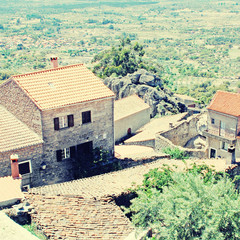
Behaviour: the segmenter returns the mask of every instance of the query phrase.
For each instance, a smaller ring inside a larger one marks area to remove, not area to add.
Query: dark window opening
[[[27,162],[21,163],[19,163],[19,173],[22,175],[26,174],[31,173],[31,170],[30,163],[28,160]]]
[[[210,158],[216,158],[216,150],[214,149],[210,149]]]
[[[59,130],[59,118],[54,118],[54,130]]]
[[[73,127],[74,125],[74,119],[73,115],[69,115],[67,116],[68,120],[68,127]]]
[[[56,152],[57,162],[63,161],[62,160],[62,150],[57,150]]]
[[[82,124],[88,123],[91,122],[91,111],[85,111],[87,112],[82,112]]]
[[[215,119],[213,118],[211,118],[211,124],[215,124]]]

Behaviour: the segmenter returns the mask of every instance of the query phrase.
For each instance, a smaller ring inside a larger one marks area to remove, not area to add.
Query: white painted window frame
[[[70,147],[66,148],[63,148],[62,151],[62,160],[67,159],[71,158],[70,157]]]
[[[209,158],[211,158],[211,149],[215,150],[216,152],[216,154],[215,159],[217,156],[217,149],[215,148],[210,147],[209,150]]]
[[[224,151],[228,151],[229,144],[227,142],[223,141],[221,141],[220,144],[220,149]],[[224,145],[227,144],[227,148],[225,148],[227,149],[223,148],[223,144]]]
[[[59,128],[61,129],[69,127],[68,126],[68,119],[67,115],[63,116],[60,116],[59,119]]]
[[[29,168],[30,172],[25,174],[21,174],[24,175],[31,174],[32,172],[32,167],[31,160],[24,160],[26,161],[22,161],[18,163],[19,165],[24,163],[29,162]]]

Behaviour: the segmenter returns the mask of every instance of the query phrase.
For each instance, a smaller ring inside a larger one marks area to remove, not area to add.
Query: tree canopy
[[[129,73],[133,73],[139,69],[142,68],[155,73],[157,72],[161,72],[162,68],[158,66],[151,63],[147,63],[143,59],[145,52],[142,45],[137,42],[133,44],[129,38],[121,38],[119,46],[113,47],[109,50],[106,50],[96,55],[91,62],[96,63],[93,68],[93,72],[97,74],[98,76],[103,78],[111,76],[113,74],[117,76],[125,76]]]
[[[144,182],[137,192],[138,197],[132,200],[132,204],[130,208],[133,223],[138,227],[143,228],[153,228],[154,239],[233,239],[240,239],[240,231],[239,227],[240,221],[240,199],[239,195],[236,191],[233,182],[223,174],[219,174],[205,166],[195,167],[184,173],[174,172],[167,168],[163,171],[153,170],[145,176]]]

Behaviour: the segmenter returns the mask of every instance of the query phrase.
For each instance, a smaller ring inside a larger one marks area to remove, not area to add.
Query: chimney
[[[13,154],[10,156],[11,164],[12,178],[14,179],[18,179],[19,177],[19,171],[18,160],[18,156],[17,154]]]
[[[57,68],[58,66],[58,60],[56,56],[55,57],[51,57],[50,60],[52,64],[53,69],[54,68]]]

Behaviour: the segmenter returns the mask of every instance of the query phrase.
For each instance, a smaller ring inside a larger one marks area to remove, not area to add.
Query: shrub
[[[168,148],[164,148],[163,151],[165,153],[170,155],[171,159],[188,159],[189,157],[189,155],[184,151],[183,151],[176,147],[174,148],[166,147]]]
[[[155,239],[183,239],[187,240],[194,239],[239,239],[240,233],[239,225],[240,223],[240,197],[235,190],[234,185],[231,181],[224,176],[217,181],[212,178],[207,181],[199,174],[193,172],[181,173],[175,172],[171,174],[172,178],[171,182],[162,188],[162,193],[156,189],[152,189],[152,194],[150,195],[140,189],[137,193],[139,196],[131,201],[130,211],[132,214],[132,220],[135,225],[140,228],[152,228]]]

